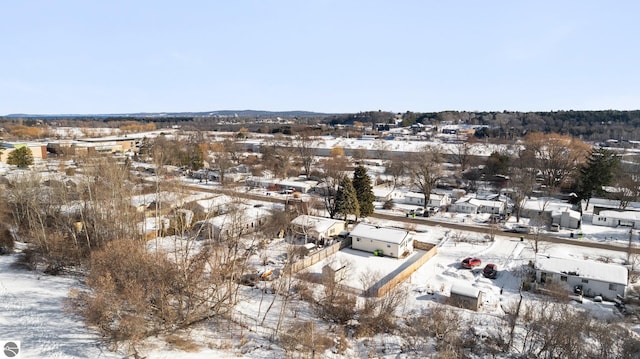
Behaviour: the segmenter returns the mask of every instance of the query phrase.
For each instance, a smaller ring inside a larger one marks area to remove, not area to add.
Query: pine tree
[[[602,148],[598,148],[591,151],[586,163],[580,168],[580,176],[578,184],[577,194],[579,200],[587,200],[587,204],[593,195],[601,194],[603,191],[602,187],[610,184],[613,179],[614,173],[618,166],[620,161],[618,157],[611,151]]]
[[[358,166],[354,171],[353,186],[355,190],[360,210],[360,217],[366,217],[374,213],[374,207],[373,203],[375,199],[375,195],[373,194],[370,177],[367,173],[366,168],[362,166]]]
[[[351,180],[348,176],[344,176],[340,184],[336,197],[336,203],[337,213],[343,215],[346,222],[347,216],[351,214],[356,216],[356,221],[360,214],[360,210],[356,192],[354,188]]]
[[[9,154],[7,160],[7,164],[14,165],[20,168],[25,168],[31,165],[33,165],[34,161],[33,157],[32,152],[27,146],[17,148]]]

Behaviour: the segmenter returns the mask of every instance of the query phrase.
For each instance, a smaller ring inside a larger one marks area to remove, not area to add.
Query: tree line
[[[334,125],[348,125],[361,124],[366,128],[375,131],[377,124],[394,124],[399,117],[402,126],[406,127],[416,124],[439,126],[443,123],[463,124],[473,126],[481,126],[476,133],[476,137],[500,140],[511,140],[521,138],[531,132],[554,133],[568,135],[592,142],[603,142],[612,139],[624,144],[630,141],[640,140],[640,111],[622,111],[614,110],[592,111],[559,111],[537,112],[500,111],[478,112],[454,111],[428,112],[407,112],[398,114],[381,110],[346,114],[327,115],[302,113],[289,119],[294,123],[287,125],[264,123],[254,116],[226,118],[199,116],[169,116],[165,118],[147,117],[100,117],[6,118],[0,118],[7,128],[13,123],[31,127],[53,126],[94,127],[123,127],[138,123],[142,126],[153,124],[159,128],[169,128],[177,126],[186,130],[215,131],[236,131],[243,127],[248,128],[250,132],[267,133],[284,132],[295,135],[324,128],[320,134],[335,133]],[[5,129],[6,133],[11,133],[11,129]]]

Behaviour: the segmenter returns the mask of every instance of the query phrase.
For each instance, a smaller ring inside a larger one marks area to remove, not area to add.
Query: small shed
[[[322,269],[322,278],[324,283],[337,283],[341,281],[345,278],[346,270],[346,266],[334,263],[330,263],[323,266]]]
[[[451,288],[450,293],[449,304],[462,308],[476,311],[480,308],[482,301],[482,292],[477,288],[468,285],[458,284],[454,284]]]

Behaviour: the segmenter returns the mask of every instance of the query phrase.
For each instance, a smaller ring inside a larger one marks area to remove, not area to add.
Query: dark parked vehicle
[[[467,269],[471,269],[475,267],[477,267],[481,265],[481,260],[478,258],[470,257],[466,257],[468,258],[463,259],[461,263],[461,267]]]
[[[483,276],[487,278],[494,279],[497,277],[498,272],[497,265],[495,264],[487,264],[483,270]]]

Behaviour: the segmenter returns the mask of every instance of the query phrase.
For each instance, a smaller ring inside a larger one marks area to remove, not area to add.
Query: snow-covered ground
[[[399,314],[407,315],[442,302],[449,296],[452,284],[463,284],[479,288],[483,293],[483,305],[478,313],[465,311],[467,316],[472,316],[488,327],[480,330],[489,330],[495,318],[503,315],[503,306],[517,299],[525,268],[534,257],[533,247],[530,242],[497,235],[494,241],[487,240],[486,235],[458,231],[436,226],[417,225],[416,240],[438,244],[438,254],[421,267],[403,284],[408,290],[409,295]],[[65,300],[72,288],[81,286],[79,279],[72,277],[55,277],[11,267],[18,255],[0,256],[0,340],[16,340],[21,342],[23,358],[112,358],[123,357],[122,353],[109,351],[96,331],[86,327],[80,318],[65,310]],[[279,314],[284,313],[286,320],[281,326],[285,326],[296,320],[313,319],[314,315],[309,304],[298,300],[290,300],[283,309],[282,297],[273,295],[274,282],[260,282],[256,287],[241,287],[240,300],[233,315],[233,320],[243,325],[221,328],[214,323],[205,323],[180,334],[196,344],[189,349],[167,343],[163,337],[149,339],[141,349],[141,354],[151,358],[209,358],[213,357],[238,358],[279,358],[285,355],[284,351],[268,339],[277,329]],[[332,258],[349,264],[353,269],[349,282],[354,288],[362,289],[359,280],[363,273],[392,271],[400,265],[401,260],[345,249]],[[540,250],[557,257],[604,260],[614,263],[624,263],[626,253],[555,244],[545,244]],[[460,268],[460,260],[468,256],[476,256],[485,263],[496,263],[500,272],[495,280],[482,277],[481,267],[471,270]],[[276,258],[286,250],[286,242],[277,240],[261,255],[256,254],[252,262],[258,270],[262,264],[261,257]],[[612,317],[617,314],[611,303],[595,303],[586,301],[581,305],[601,317]],[[344,355],[326,353],[325,357],[345,358],[363,356],[362,341],[355,341]],[[151,242],[154,248],[170,249],[179,242],[174,237]],[[312,272],[321,270],[321,262],[307,269]],[[392,222],[379,222],[383,225],[402,226]],[[282,265],[276,261],[270,261],[270,265]],[[394,341],[388,336],[388,346]],[[584,231],[586,237],[590,231]]]
[[[111,352],[98,333],[86,327],[82,319],[66,310],[66,302],[71,289],[79,285],[78,278],[59,276],[50,276],[28,270],[15,268],[11,265],[16,262],[17,254],[0,257],[0,341],[20,341],[22,358],[122,358],[122,354]]]

